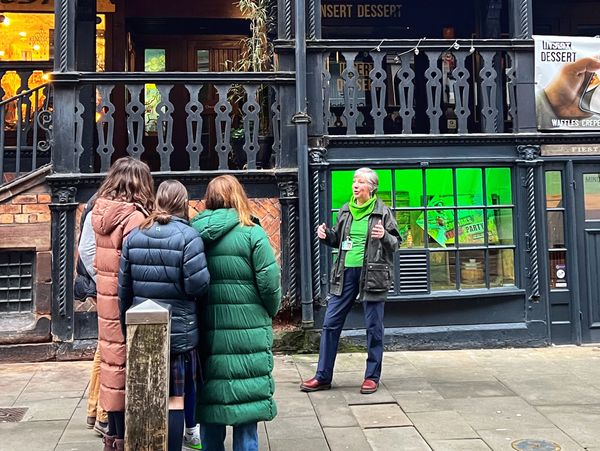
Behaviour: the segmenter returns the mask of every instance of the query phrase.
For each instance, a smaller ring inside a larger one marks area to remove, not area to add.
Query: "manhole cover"
[[[560,445],[550,441],[542,440],[523,439],[512,442],[512,448],[519,451],[560,451],[561,449]]]
[[[24,407],[17,407],[13,408],[0,408],[0,423],[13,422],[17,422],[21,421],[25,413],[27,412],[28,408]]]

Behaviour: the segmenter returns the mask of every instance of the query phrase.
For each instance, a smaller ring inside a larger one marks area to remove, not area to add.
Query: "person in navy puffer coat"
[[[183,437],[184,405],[194,406],[196,379],[199,362],[196,348],[199,341],[199,330],[197,312],[199,298],[207,292],[210,279],[202,240],[197,231],[188,225],[187,217],[188,205],[188,194],[186,188],[177,180],[167,180],[159,186],[156,195],[154,211],[137,231],[132,232],[123,245],[119,277],[119,303],[122,328],[126,310],[149,299],[163,305],[170,304],[171,314],[169,404],[169,451],[181,450]],[[188,428],[196,427],[195,419],[192,424],[186,419]],[[187,411],[193,412],[192,406]]]

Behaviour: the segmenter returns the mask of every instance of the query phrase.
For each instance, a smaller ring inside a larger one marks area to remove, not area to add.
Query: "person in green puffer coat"
[[[199,391],[197,403],[197,417],[201,424],[202,445],[210,451],[224,450],[225,425],[233,425],[233,451],[258,450],[257,421],[270,421],[276,416],[277,410],[273,397],[275,386],[271,372],[274,364],[272,350],[272,319],[278,311],[281,299],[280,270],[265,232],[253,219],[248,199],[239,181],[233,176],[225,175],[214,178],[208,185],[205,197],[206,209],[193,218],[191,225],[199,232],[204,243],[209,271],[211,278],[207,297],[203,300],[199,317],[202,323],[199,350],[202,362],[204,384]]]

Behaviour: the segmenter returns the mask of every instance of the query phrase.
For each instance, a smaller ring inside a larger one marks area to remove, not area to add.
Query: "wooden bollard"
[[[125,451],[166,451],[168,447],[168,409],[170,334],[170,307],[166,308],[151,300],[147,301],[126,311],[127,341],[125,436]]]

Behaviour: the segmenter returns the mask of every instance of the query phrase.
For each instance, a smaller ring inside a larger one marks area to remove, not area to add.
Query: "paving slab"
[[[515,396],[515,393],[499,382],[495,380],[491,381],[483,381],[465,380],[461,382],[431,382],[431,386],[445,399],[458,398],[494,397],[498,397]]]
[[[65,446],[72,443],[76,444],[87,443],[89,451],[102,450],[103,448],[101,437],[92,429],[87,429],[85,422],[86,413],[85,409],[78,407],[73,414],[73,417],[65,429],[63,434],[60,439],[59,444]]]
[[[410,413],[406,414],[415,427],[426,440],[459,439],[474,439],[479,438],[478,434],[474,431],[461,415],[453,411],[442,411],[436,412]]]
[[[288,440],[314,438],[323,438],[323,432],[316,416],[310,417],[289,417],[285,418],[281,417],[277,417],[266,424],[266,430],[270,441],[273,440]]]
[[[330,451],[362,450],[369,450],[370,446],[361,427],[342,427],[340,428],[323,428],[323,429]]]
[[[365,429],[365,435],[373,451],[432,451],[429,446],[414,427],[400,427],[396,428],[374,429]]]
[[[314,416],[315,412],[311,401],[307,394],[296,390],[293,395],[288,395],[284,397],[276,394],[275,399],[277,406],[278,413],[277,416],[282,418],[289,417],[310,416]]]
[[[273,439],[269,438],[269,441],[270,451],[308,451],[306,450],[315,451],[327,451],[330,449],[325,438],[307,438],[285,439]]]
[[[412,379],[385,381],[384,383],[396,401],[405,412],[419,412],[440,411],[447,410],[445,403],[446,400],[437,392],[427,380],[420,378],[412,378]]]
[[[568,406],[540,406],[536,409],[551,421],[570,437],[583,447],[590,448],[593,446],[600,446],[600,405],[572,405]]]
[[[66,420],[55,421],[22,422],[16,423],[0,423],[0,451],[53,451],[67,424]]]
[[[362,429],[373,428],[399,427],[404,426],[412,426],[412,422],[395,402],[391,404],[361,405],[350,406],[351,410]]]
[[[480,439],[453,439],[451,440],[428,440],[428,443],[434,451],[490,451],[491,449]]]
[[[460,414],[465,420],[474,430],[478,431],[482,429],[509,429],[517,427],[526,428],[550,428],[554,425],[533,407],[519,397],[508,397],[504,398],[496,397],[494,398],[481,398],[459,399],[447,400],[448,407]]]
[[[19,400],[17,404],[28,407],[28,409],[24,416],[22,421],[69,420],[73,413],[79,402],[79,398],[67,397],[69,398],[59,398],[59,397],[49,400],[46,396],[47,399],[23,401]]]
[[[344,428],[356,426],[358,425],[357,421],[343,394],[338,390],[326,390],[328,391],[314,392],[310,394],[310,398],[322,428]]]
[[[511,429],[483,430],[477,431],[485,443],[494,451],[515,451],[511,444],[518,440],[522,440],[526,439],[533,440],[542,440],[554,442],[560,446],[560,451],[585,451],[585,449],[577,444],[561,431],[557,428],[552,428],[548,429]]]
[[[573,375],[563,375],[563,377],[557,377],[543,373],[533,378],[526,377],[522,375],[515,377],[501,377],[500,381],[532,405],[536,406],[547,405],[599,404],[600,404],[600,390],[589,386],[577,377]]]

